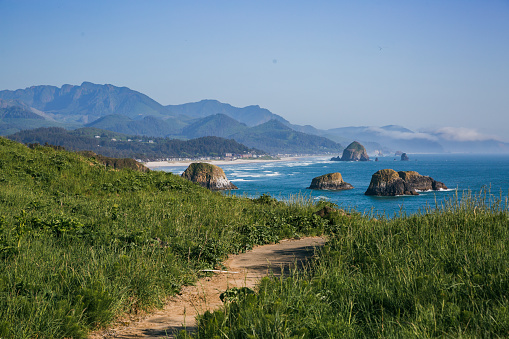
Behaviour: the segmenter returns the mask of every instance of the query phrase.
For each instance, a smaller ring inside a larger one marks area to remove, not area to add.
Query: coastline
[[[286,157],[278,159],[270,160],[241,159],[231,160],[205,160],[183,161],[156,161],[146,162],[142,164],[150,169],[154,169],[162,167],[188,167],[191,163],[200,162],[208,163],[216,165],[237,165],[257,163],[283,162],[286,161],[299,161],[304,159],[315,158],[320,158],[325,156],[297,156],[293,157]]]

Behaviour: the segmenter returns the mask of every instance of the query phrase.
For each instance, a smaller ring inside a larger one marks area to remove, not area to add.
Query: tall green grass
[[[192,336],[198,338],[336,338],[378,337],[413,338],[448,337],[452,338],[509,337],[509,216],[506,199],[496,199],[484,192],[476,196],[466,192],[462,198],[444,202],[439,208],[417,215],[375,220],[356,216],[337,218],[327,227],[330,239],[314,261],[304,270],[291,272],[290,276],[267,278],[262,281],[255,294],[247,295],[236,302],[226,303],[221,310],[201,316],[197,332]]]
[[[130,170],[113,170],[94,160],[77,154],[44,147],[29,148],[0,137],[0,338],[83,338],[91,330],[108,325],[120,314],[161,306],[167,297],[178,292],[183,284],[191,284],[198,278],[200,269],[216,267],[230,254],[244,251],[255,245],[277,241],[283,238],[322,233],[328,222],[314,215],[315,206],[289,206],[265,196],[254,200],[223,195],[209,191],[170,173],[156,172],[143,173]]]

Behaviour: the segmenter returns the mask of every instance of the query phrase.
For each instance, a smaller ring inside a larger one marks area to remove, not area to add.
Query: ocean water
[[[221,165],[226,175],[240,189],[230,192],[238,195],[252,197],[268,194],[278,199],[286,199],[299,194],[315,200],[321,199],[330,201],[345,209],[354,209],[363,213],[381,214],[392,217],[401,213],[412,214],[424,210],[428,207],[434,208],[457,196],[461,198],[466,193],[479,196],[484,189],[494,196],[506,200],[509,192],[509,155],[423,154],[409,154],[410,161],[399,161],[400,157],[378,157],[379,161],[359,162],[331,162],[329,157],[317,157],[303,158],[296,161],[287,161],[243,164]],[[368,196],[364,194],[369,185],[373,173],[386,168],[402,171],[412,170],[431,177],[444,183],[450,190],[443,191],[420,192],[417,196],[378,197]],[[321,191],[307,189],[314,177],[333,172],[341,172],[343,180],[353,185],[355,189],[344,191]],[[185,166],[158,167],[157,169],[179,174],[185,170]]]

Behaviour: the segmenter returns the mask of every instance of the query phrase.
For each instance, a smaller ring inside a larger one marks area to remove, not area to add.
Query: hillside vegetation
[[[179,157],[212,157],[223,156],[227,153],[240,154],[250,153],[255,154],[264,154],[264,152],[244,146],[233,140],[212,136],[186,140],[163,138],[149,138],[138,136],[134,136],[93,128],[82,128],[72,131],[54,127],[50,128],[43,128],[22,131],[9,136],[10,139],[27,144],[31,143],[48,144],[65,147],[66,149],[78,151],[90,151],[110,157],[128,157],[145,160],[152,160]],[[99,139],[94,136],[99,136]]]
[[[225,304],[223,309],[202,315],[195,338],[438,338],[505,338],[509,336],[509,218],[507,202],[466,195],[460,204],[453,200],[441,208],[421,215],[403,216],[392,219],[370,220],[366,218],[352,218],[329,225],[329,241],[314,262],[303,271],[295,271],[287,277],[264,279],[254,294],[241,294],[234,300]],[[189,337],[183,332],[180,337]]]
[[[84,338],[90,330],[110,324],[118,315],[161,306],[166,298],[197,279],[200,269],[220,267],[227,254],[249,250],[252,246],[304,235],[328,234],[329,240],[325,247],[304,270],[293,271],[288,276],[265,278],[254,293],[230,293],[222,310],[201,315],[196,334],[181,333],[180,337],[214,338],[235,338],[450,337],[507,337],[509,333],[509,246],[509,217],[507,200],[468,196],[422,214],[376,219],[334,210],[330,203],[320,202],[317,206],[299,199],[284,203],[265,195],[253,200],[211,192],[170,173],[112,169],[93,157],[42,146],[33,149],[0,137],[0,338]]]
[[[314,214],[315,207],[311,205],[286,205],[266,196],[253,200],[214,193],[170,173],[151,171],[146,173],[127,169],[115,170],[93,157],[42,146],[33,149],[0,137],[0,338],[83,338],[91,330],[108,324],[120,314],[145,310],[162,305],[166,297],[175,294],[183,284],[189,284],[197,279],[199,269],[217,267],[228,254],[243,251],[256,245],[305,234],[320,234],[328,223]]]

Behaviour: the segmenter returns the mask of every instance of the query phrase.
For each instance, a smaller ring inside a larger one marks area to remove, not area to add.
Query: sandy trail
[[[284,240],[277,244],[258,246],[251,251],[230,257],[225,263],[228,273],[216,273],[212,276],[200,279],[195,286],[187,286],[182,289],[180,294],[170,299],[164,308],[148,315],[140,320],[91,334],[90,339],[111,338],[173,338],[173,334],[185,329],[192,332],[196,327],[195,316],[209,310],[218,309],[222,304],[219,295],[227,289],[234,287],[246,287],[253,288],[260,279],[271,272],[276,275],[281,274],[281,268],[296,263],[301,263],[313,255],[315,247],[325,244],[325,239],[320,237],[309,237],[296,240]]]

